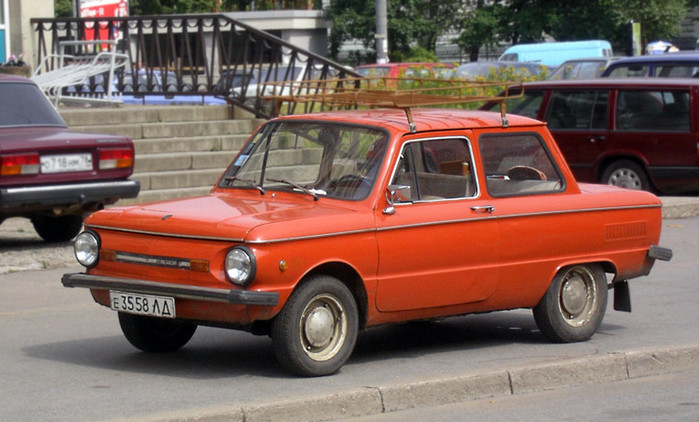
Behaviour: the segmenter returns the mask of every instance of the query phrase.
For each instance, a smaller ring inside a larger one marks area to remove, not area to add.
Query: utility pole
[[[388,46],[387,21],[387,0],[376,0],[376,32],[375,30],[377,63],[382,64],[388,63],[388,52],[387,54]]]

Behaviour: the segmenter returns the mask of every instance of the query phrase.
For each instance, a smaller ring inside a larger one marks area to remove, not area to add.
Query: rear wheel
[[[636,163],[630,160],[620,160],[612,163],[604,170],[602,177],[602,182],[606,184],[617,186],[629,189],[650,191],[650,186],[648,178],[643,168]]]
[[[599,264],[586,264],[567,267],[559,272],[551,283],[545,295],[533,310],[534,316],[538,327],[545,336],[555,342],[564,343],[586,341],[593,335],[602,323],[607,303],[607,286],[605,274]]]
[[[294,291],[272,325],[272,335],[274,350],[278,360],[286,369],[303,376],[320,376],[334,373],[347,361],[355,346],[358,328],[358,311],[354,297],[348,288],[337,279],[327,276],[319,276],[308,280]]]
[[[127,339],[132,345],[141,350],[147,352],[170,352],[178,350],[186,344],[192,337],[197,327],[197,325],[176,320],[138,315],[119,312],[119,321],[122,331]]]
[[[30,219],[36,231],[42,239],[48,242],[62,242],[67,241],[73,238],[81,231],[83,223],[83,219],[81,215],[66,215],[57,217],[41,216],[35,216]]]

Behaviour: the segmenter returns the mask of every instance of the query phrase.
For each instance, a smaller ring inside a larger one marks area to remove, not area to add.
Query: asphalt
[[[686,345],[590,355],[578,358],[503,368],[488,372],[463,374],[446,377],[434,378],[408,383],[367,385],[363,387],[336,391],[323,395],[314,395],[291,400],[277,400],[252,404],[223,406],[195,409],[187,412],[163,413],[126,421],[175,422],[214,422],[225,421],[236,422],[279,421],[300,422],[341,420],[353,417],[369,416],[415,408],[437,406],[451,403],[502,397],[590,384],[620,381],[676,372],[699,369],[699,343]],[[10,266],[14,272],[21,270],[14,261],[18,258],[7,247],[14,242],[21,242],[36,237],[27,221],[14,218],[0,224],[0,274]],[[699,216],[699,197],[662,197],[664,220]],[[41,257],[44,268],[65,265],[67,256],[72,255],[69,244],[60,246],[57,261],[52,263],[52,256]],[[31,256],[31,261],[37,262],[36,254],[22,254]],[[57,254],[53,249],[48,254]]]

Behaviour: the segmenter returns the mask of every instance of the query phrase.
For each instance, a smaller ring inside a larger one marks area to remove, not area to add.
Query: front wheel
[[[122,331],[129,342],[134,346],[142,351],[155,353],[160,352],[172,352],[177,350],[184,346],[192,337],[197,327],[197,325],[176,320],[131,314],[120,312],[118,315],[120,324]]]
[[[290,371],[303,376],[319,376],[333,374],[346,362],[354,349],[358,330],[358,310],[354,297],[348,288],[337,279],[327,276],[317,276],[306,281],[294,291],[272,325],[272,336],[275,355],[281,364]]]
[[[544,296],[533,310],[534,317],[538,327],[545,336],[552,341],[561,343],[579,342],[589,340],[602,323],[607,303],[607,286],[605,274],[600,266],[596,264],[584,264],[565,268],[558,273],[551,283]]]

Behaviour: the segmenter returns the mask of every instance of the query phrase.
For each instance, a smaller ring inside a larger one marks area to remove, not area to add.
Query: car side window
[[[607,76],[610,77],[645,77],[650,76],[650,66],[641,64],[630,64],[628,65],[622,65],[614,66]]]
[[[491,134],[480,136],[478,143],[486,177],[486,187],[490,195],[496,197],[525,195],[556,192],[564,190],[564,183],[561,175],[542,139],[537,135],[530,132],[520,134]]]
[[[616,126],[618,130],[627,131],[641,130],[650,131],[689,132],[690,127],[689,96],[689,91],[656,91],[620,90],[617,97]]]
[[[406,143],[402,149],[400,159],[391,180],[391,185],[400,187],[402,194],[399,202],[431,201],[473,197],[477,195],[477,186],[473,172],[473,162],[470,146],[467,140],[463,138],[441,138]]]
[[[608,91],[555,91],[552,94],[549,106],[544,119],[548,124],[551,129],[586,129],[593,128],[598,129],[607,127],[607,109]]]

